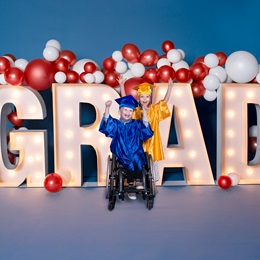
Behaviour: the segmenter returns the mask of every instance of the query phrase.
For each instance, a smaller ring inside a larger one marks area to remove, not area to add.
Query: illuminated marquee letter
[[[1,149],[0,172],[0,186],[19,186],[26,178],[27,186],[34,187],[42,187],[43,185],[47,170],[47,153],[46,144],[47,142],[46,137],[47,133],[46,130],[41,130],[27,131],[14,130],[10,132],[10,150],[15,150],[19,151],[19,161],[14,165],[10,163],[7,152],[6,133],[7,116],[12,110],[11,104],[13,104],[16,108],[18,118],[25,119],[44,119],[46,116],[46,108],[42,98],[38,92],[28,87],[16,86],[9,86],[5,85],[0,87],[0,97],[1,119]]]
[[[221,89],[219,89],[218,102],[218,129],[219,133],[218,138],[218,151],[217,149],[218,157],[218,176],[222,175],[226,175],[232,172],[237,173],[240,177],[240,184],[260,184],[260,167],[259,163],[260,153],[259,147],[260,143],[260,139],[257,137],[257,146],[255,158],[249,163],[247,158],[248,144],[248,126],[247,105],[251,103],[256,104],[258,120],[259,120],[260,89],[258,84],[223,84]],[[258,133],[260,132],[259,128],[260,124],[258,122]]]
[[[190,85],[188,84],[175,83],[172,89],[171,96],[168,102],[168,106],[172,113],[173,106],[174,108],[174,115],[177,129],[176,129],[179,145],[172,145],[168,147],[168,135],[171,123],[171,118],[168,118],[160,122],[160,129],[162,140],[165,157],[165,160],[159,162],[159,169],[161,177],[158,184],[162,184],[162,175],[164,167],[185,167],[185,179],[187,184],[192,185],[203,185],[214,184],[214,181],[210,164],[206,149],[206,148],[197,113]],[[167,88],[167,84],[156,84],[156,88],[154,90],[154,94],[153,99],[155,103],[164,98]]]
[[[55,172],[69,171],[71,175],[71,180],[63,186],[82,186],[81,153],[81,145],[91,145],[96,151],[97,158],[98,186],[104,186],[106,181],[107,165],[107,159],[110,152],[110,145],[111,139],[106,137],[101,133],[98,130],[105,108],[105,102],[108,100],[113,100],[119,97],[118,93],[112,88],[108,86],[99,84],[53,84],[53,103],[54,125],[54,140],[55,148],[54,152]],[[84,126],[80,126],[80,103],[88,103],[94,105],[96,112],[96,119],[92,125]],[[111,108],[111,113],[113,116],[118,115],[118,107],[115,101],[113,102]],[[89,160],[89,164],[93,164],[93,162]]]

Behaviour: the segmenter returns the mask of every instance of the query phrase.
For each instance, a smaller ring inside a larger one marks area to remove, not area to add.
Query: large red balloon
[[[11,123],[15,126],[21,126],[24,121],[24,119],[19,119],[17,116],[17,112],[14,111],[12,112],[8,115],[8,119],[10,122]]]
[[[124,86],[126,95],[130,95],[130,94],[135,98],[137,99],[138,94],[137,90],[134,90],[133,88],[145,82],[146,81],[142,78],[136,77],[132,77],[134,78],[130,78],[125,81]]]
[[[169,40],[167,40],[163,42],[162,45],[162,49],[166,54],[169,50],[174,49],[174,47],[175,47],[173,42]]]
[[[129,44],[125,44],[122,48],[122,55],[125,60],[129,62],[134,63],[138,62],[140,57],[140,52],[137,46],[131,43],[127,43]]]
[[[60,71],[65,73],[69,70],[70,66],[70,64],[68,60],[64,58],[59,58],[54,62],[54,66],[57,71]]]
[[[192,92],[194,97],[197,98],[199,98],[203,96],[206,90],[206,89],[201,81],[196,81],[198,82],[193,82],[191,85]]]
[[[223,52],[217,52],[216,51],[215,56],[216,54],[219,60],[219,64],[217,65],[222,66],[225,64],[225,63],[227,59],[227,55]]]
[[[71,67],[72,66],[76,63],[76,57],[75,53],[69,50],[64,50],[60,52],[59,57],[59,58],[63,58],[67,60],[68,60],[68,61]]]
[[[24,72],[20,69],[16,67],[11,67],[5,71],[4,76],[5,80],[8,84],[16,86],[21,84],[23,82],[24,78]]]
[[[218,184],[220,188],[224,189],[228,189],[232,184],[232,179],[228,176],[220,176],[218,179]]]
[[[147,69],[142,77],[146,82],[153,84],[157,82],[159,82],[159,78],[157,74],[158,73],[158,69],[154,68],[151,68]]]
[[[146,50],[141,54],[140,59],[140,63],[141,63],[145,66],[152,66],[156,64],[158,60],[158,54],[155,50],[149,49],[147,50]]]
[[[5,57],[0,57],[0,73],[4,73],[5,71],[11,67],[10,61]]]
[[[24,72],[25,80],[29,86],[36,90],[40,91],[45,90],[51,87],[52,83],[54,82],[54,78],[56,70],[55,69],[52,63],[44,59],[35,59],[27,64],[27,65]]]
[[[105,76],[104,78],[104,82],[108,85],[112,87],[116,87],[118,86],[118,82],[119,74],[117,72],[113,71],[109,71],[103,76]]]
[[[195,64],[191,65],[189,69],[191,73],[191,78],[195,80],[198,80],[203,79],[208,75],[208,71],[207,66],[201,63],[193,63]]]
[[[177,81],[183,83],[187,83],[191,78],[191,74],[189,70],[185,68],[181,68],[177,70],[175,76]]]
[[[50,173],[45,177],[44,184],[45,189],[50,192],[57,192],[61,190],[62,188],[62,179],[60,175],[56,173]]]
[[[114,70],[116,65],[116,61],[111,57],[106,58],[103,62],[103,68],[107,71],[112,71]]]
[[[72,70],[70,70],[66,72],[66,82],[71,83],[77,83],[79,79],[79,75],[76,71]]]
[[[161,66],[158,70],[158,75],[157,73],[160,82],[168,82],[170,78],[171,79],[173,80],[175,76],[175,72],[173,68],[171,66],[167,65],[165,65]]]

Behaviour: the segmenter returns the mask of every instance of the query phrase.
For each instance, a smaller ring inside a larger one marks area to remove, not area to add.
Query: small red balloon
[[[228,176],[220,176],[218,179],[218,184],[220,188],[224,189],[228,189],[232,184],[232,179]]]
[[[92,62],[88,62],[84,64],[84,71],[88,73],[94,73],[95,72],[97,68],[95,64]]]
[[[138,94],[137,90],[134,90],[133,88],[145,82],[146,81],[142,78],[136,77],[132,77],[134,78],[130,78],[125,81],[124,86],[126,95],[130,95],[130,94],[135,98],[137,99]]]
[[[59,58],[63,58],[67,60],[68,60],[68,61],[71,67],[72,66],[76,63],[76,55],[74,54],[75,53],[69,50],[64,50],[60,52],[59,57]]]
[[[72,70],[70,70],[66,72],[66,81],[69,83],[77,83],[79,79],[79,75],[76,71]]]
[[[105,76],[104,81],[106,84],[112,87],[116,87],[118,86],[118,82],[119,74],[117,72],[113,71],[109,71],[103,76]]]
[[[219,66],[223,66],[225,63],[227,59],[227,55],[223,52],[217,52],[214,54],[218,57],[219,61],[219,65],[218,63]]]
[[[257,137],[253,136],[250,136],[248,140],[248,146],[250,151],[254,153],[256,153],[257,143]]]
[[[181,68],[177,70],[175,76],[177,81],[183,83],[187,83],[191,78],[191,74],[189,70],[185,68]]]
[[[175,72],[173,68],[171,66],[167,65],[165,65],[161,66],[158,70],[158,75],[157,73],[160,82],[168,82],[170,78],[171,79],[173,80],[175,77]]]
[[[5,57],[0,57],[0,73],[4,73],[5,71],[11,67],[10,61]]]
[[[60,175],[56,173],[50,173],[45,177],[44,184],[45,189],[50,192],[59,192],[62,188],[62,179]]]
[[[146,82],[153,84],[157,82],[159,82],[159,78],[157,74],[158,73],[158,69],[154,68],[151,68],[147,69],[142,77]]]
[[[174,47],[175,47],[173,42],[169,40],[167,40],[163,42],[162,45],[162,49],[166,54],[169,50],[174,49]]]
[[[8,115],[8,119],[10,122],[11,123],[15,126],[21,126],[24,121],[24,119],[19,119],[17,116],[17,112],[14,111],[12,112]]]
[[[82,72],[79,76],[79,78],[82,83],[86,83],[86,82],[85,78],[84,78],[87,73],[88,72]]]
[[[107,71],[114,71],[116,64],[116,62],[113,58],[110,57],[106,58],[103,62],[103,68]]]
[[[125,60],[129,62],[134,63],[138,62],[140,57],[140,52],[138,48],[135,44],[129,43],[127,44],[125,44],[122,48],[122,55]]]
[[[158,54],[155,50],[149,49],[147,50],[146,50],[141,54],[140,59],[140,63],[141,63],[145,66],[152,66],[156,64],[158,60]]]
[[[194,98],[199,98],[203,96],[206,90],[206,89],[201,81],[196,81],[198,82],[193,82],[191,85],[191,87]]]
[[[20,69],[16,67],[11,67],[5,71],[4,76],[5,80],[8,84],[16,86],[21,84],[23,82],[24,78],[24,72]]]
[[[204,79],[208,74],[207,66],[202,63],[193,63],[195,64],[191,65],[189,69],[191,73],[191,78],[195,80],[197,80]]]
[[[204,63],[204,59],[205,57],[204,56],[201,56],[197,57],[194,61],[194,63]]]
[[[60,71],[65,73],[69,70],[70,66],[70,64],[68,60],[64,58],[59,58],[54,62],[54,66],[57,71]]]

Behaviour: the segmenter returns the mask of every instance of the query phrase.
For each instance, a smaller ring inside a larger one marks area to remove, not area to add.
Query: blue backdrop
[[[240,1],[235,0],[211,2],[204,0],[193,1],[169,0],[159,0],[142,1],[138,0],[124,1],[109,0],[93,1],[76,0],[67,2],[62,0],[47,0],[43,1],[32,0],[22,1],[14,0],[10,1],[2,1],[0,5],[1,15],[1,32],[0,55],[8,53],[12,54],[17,58],[23,58],[29,61],[43,57],[42,53],[48,40],[55,39],[59,41],[63,50],[67,49],[76,53],[77,59],[88,58],[95,61],[102,67],[102,61],[116,50],[120,50],[125,43],[135,43],[141,51],[151,48],[162,54],[161,45],[164,40],[172,40],[177,48],[183,49],[186,54],[185,60],[190,64],[199,56],[222,51],[228,55],[235,51],[245,50],[251,53],[260,61],[260,54],[259,49],[260,43],[259,33],[260,25],[258,19],[260,3],[256,0]],[[216,101],[208,102],[198,98],[196,104],[214,174],[215,173],[216,147]],[[46,120],[26,123],[32,129],[48,129],[49,147],[49,172],[53,172],[53,147],[52,124],[51,89],[41,92],[46,104],[48,113]],[[91,175],[95,172],[94,168],[89,170]]]

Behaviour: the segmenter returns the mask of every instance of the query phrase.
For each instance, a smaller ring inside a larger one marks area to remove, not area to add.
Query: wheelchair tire
[[[111,200],[109,200],[108,206],[108,210],[111,211],[115,208],[116,197],[114,195]]]
[[[111,173],[111,168],[112,164],[111,160],[111,156],[109,154],[107,162],[107,168],[106,183],[106,198],[107,200],[110,196],[110,189],[109,185]]]
[[[151,198],[147,199],[147,206],[148,210],[151,210],[153,207],[153,200],[154,199]]]

